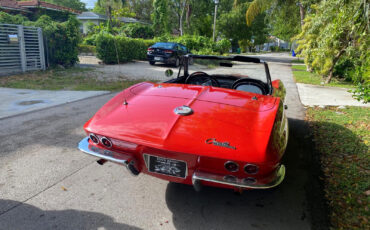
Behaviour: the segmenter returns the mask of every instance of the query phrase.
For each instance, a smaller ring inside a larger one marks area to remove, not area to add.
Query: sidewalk
[[[49,107],[67,103],[91,97],[106,94],[110,91],[60,91],[40,90],[18,89],[4,88],[0,88],[0,119],[3,118],[20,114]]]
[[[355,106],[370,107],[370,104],[364,104],[360,102],[353,98],[351,93],[348,92],[348,89],[335,87],[329,87],[313,85],[298,83],[296,83],[298,88],[299,96],[302,104],[306,106]]]

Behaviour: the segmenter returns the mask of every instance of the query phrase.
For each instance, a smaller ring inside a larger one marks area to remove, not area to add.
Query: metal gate
[[[6,75],[14,73],[30,71],[31,70],[45,70],[46,66],[45,59],[43,37],[41,28],[33,27],[28,27],[20,25],[0,24],[0,75]]]

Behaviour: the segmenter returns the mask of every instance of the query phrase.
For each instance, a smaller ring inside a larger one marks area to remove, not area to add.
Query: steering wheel
[[[264,84],[260,81],[255,79],[243,78],[242,78],[235,81],[232,86],[232,89],[248,92],[265,95],[267,94],[266,91]]]
[[[186,78],[185,83],[186,84],[200,85],[205,86],[209,86],[220,87],[220,85],[216,78],[213,77],[204,72],[199,71],[191,74]]]

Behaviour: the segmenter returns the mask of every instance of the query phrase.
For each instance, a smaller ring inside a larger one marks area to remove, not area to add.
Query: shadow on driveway
[[[63,210],[59,211],[55,210],[49,211],[40,209],[34,206],[11,200],[0,200],[0,206],[18,207],[0,216],[0,229],[25,229],[29,230],[52,229],[61,229],[65,230],[70,229],[87,229],[92,230],[96,229],[119,230],[125,229],[134,230],[140,230],[138,228],[128,225],[115,222],[113,218],[109,216],[100,213],[83,211],[70,209],[71,210]]]
[[[320,198],[322,194],[319,190],[321,186],[312,186],[318,183],[312,181],[311,162],[311,151],[310,144],[305,137],[307,134],[307,125],[303,120],[289,119],[290,130],[289,143],[283,161],[287,168],[286,177],[282,184],[276,188],[268,190],[254,190],[244,191],[242,195],[235,195],[232,190],[209,187],[204,187],[202,191],[198,193],[194,191],[193,187],[186,185],[173,183],[169,183],[166,193],[166,201],[169,208],[173,214],[173,222],[177,229],[302,229],[327,229],[325,208]],[[312,207],[319,208],[313,215],[309,215],[309,211]],[[307,195],[312,192],[316,194],[312,196]],[[314,202],[309,204],[307,202],[307,196],[309,202]],[[312,201],[310,198],[317,199]],[[314,219],[311,225],[311,219]]]

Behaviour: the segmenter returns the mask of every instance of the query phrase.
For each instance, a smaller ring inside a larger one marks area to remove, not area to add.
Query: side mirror
[[[165,72],[165,76],[167,77],[171,77],[173,74],[174,73],[172,69],[167,69]]]

